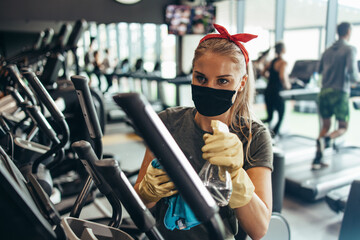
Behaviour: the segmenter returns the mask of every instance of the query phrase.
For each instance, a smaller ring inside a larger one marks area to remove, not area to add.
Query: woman
[[[285,102],[280,95],[280,90],[287,90],[291,88],[291,86],[286,68],[288,63],[283,59],[283,55],[285,52],[285,45],[280,42],[275,45],[275,50],[276,56],[267,66],[265,70],[266,78],[268,79],[268,83],[267,87],[265,91],[265,100],[267,111],[267,119],[263,121],[269,124],[272,120],[274,111],[278,111],[278,120],[273,129],[272,128],[274,136],[278,135],[283,120],[285,109]]]
[[[245,42],[257,36],[247,34],[230,36],[224,27],[214,24],[220,34],[209,34],[201,40],[195,52],[193,63],[192,96],[196,108],[186,107],[178,107],[167,109],[159,115],[195,170],[199,172],[206,160],[210,163],[227,167],[232,177],[233,189],[229,205],[220,208],[220,214],[226,227],[226,239],[234,239],[238,224],[252,239],[260,239],[266,233],[271,216],[272,202],[271,181],[272,159],[271,137],[266,128],[253,120],[251,114],[251,107],[253,92],[253,77],[248,64],[249,60],[247,52],[239,40]],[[177,193],[175,187],[164,171],[153,167],[151,163],[154,158],[151,152],[147,149],[138,177],[135,188],[146,205],[150,208],[156,205],[155,214],[157,221],[157,226],[166,239],[208,239],[207,229],[201,224],[197,225],[187,230],[169,230],[164,224],[164,219],[168,206],[166,198]],[[227,124],[232,132],[212,135],[211,120],[219,120]]]
[[[98,82],[98,87],[101,92],[101,63],[102,62],[101,59],[100,53],[99,51],[95,51],[94,54],[94,60],[93,65],[94,63],[94,68],[93,73],[97,76]]]
[[[116,64],[115,60],[111,60],[109,49],[104,49],[105,55],[102,62],[101,67],[102,74],[105,76],[107,83],[107,87],[104,93],[108,92],[108,90],[112,87],[113,83],[114,73],[114,66],[116,66],[117,62]]]

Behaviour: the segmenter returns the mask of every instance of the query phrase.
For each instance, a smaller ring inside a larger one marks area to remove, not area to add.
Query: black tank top
[[[280,78],[279,72],[274,69],[274,66],[277,61],[281,59],[279,58],[274,58],[276,59],[272,60],[269,71],[269,76],[267,88],[267,92],[275,93],[279,93],[283,89]]]

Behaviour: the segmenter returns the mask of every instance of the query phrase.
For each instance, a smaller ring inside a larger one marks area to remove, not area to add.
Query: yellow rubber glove
[[[150,163],[148,167],[145,175],[143,179],[139,185],[139,195],[146,203],[159,201],[162,197],[168,197],[177,193],[177,190],[175,190],[175,186],[166,173],[166,172],[161,169],[155,168]]]
[[[244,169],[242,168],[244,155],[243,154],[243,147],[242,143],[236,134],[224,131],[219,128],[219,122],[212,120],[212,126],[214,131],[213,135],[205,133],[203,137],[205,144],[202,149],[203,153],[202,157],[212,164],[226,167],[231,176],[233,188],[232,194],[230,198],[229,205],[232,208],[237,208],[246,205],[252,198],[255,188],[251,180]]]

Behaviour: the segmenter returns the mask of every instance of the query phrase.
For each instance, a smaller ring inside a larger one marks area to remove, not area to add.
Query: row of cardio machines
[[[104,124],[101,120],[104,115],[104,108],[100,97],[89,87],[87,79],[78,75],[72,76],[70,81],[65,79],[55,82],[49,81],[48,77],[57,74],[46,75],[47,71],[54,73],[59,66],[58,61],[51,61],[55,49],[49,48],[45,51],[31,51],[3,62],[1,72],[1,78],[6,87],[4,91],[7,95],[0,100],[1,113],[0,122],[0,207],[2,214],[0,221],[0,238],[10,239],[143,239],[144,235],[149,239],[162,239],[161,234],[156,230],[154,218],[138,197],[128,179],[129,174],[120,169],[119,162],[111,158],[105,158],[102,149],[102,135]],[[143,97],[136,93],[126,93],[113,96],[114,100],[129,116],[149,147],[157,157],[199,220],[205,223],[209,230],[209,239],[223,239],[224,227],[218,212],[218,208],[215,202],[152,108]],[[112,215],[101,219],[87,220],[79,219],[84,206],[93,202],[98,195],[106,197],[112,208]],[[68,200],[61,190],[60,197],[56,197],[55,185],[60,187],[63,175],[68,180],[67,171],[76,170],[83,175],[80,182],[72,181],[67,185],[82,187],[73,191],[69,207],[61,206]],[[280,233],[285,235],[284,239],[289,239],[290,235],[288,226],[279,213],[273,215],[269,233],[270,239]],[[45,59],[46,63],[41,73],[33,71],[30,65],[24,64],[31,59]],[[280,189],[278,204],[274,204],[280,212],[283,194]],[[129,214],[131,219],[122,219],[122,211],[123,206]],[[280,186],[284,183],[280,174],[278,180]],[[54,83],[44,86],[43,81]],[[84,20],[79,25],[82,30]]]
[[[315,156],[316,148],[316,140],[308,137],[290,134],[282,136],[276,145],[281,148],[287,150],[284,151],[285,159],[285,172],[286,192],[295,196],[305,201],[312,202],[325,199],[330,208],[336,212],[345,212],[340,233],[340,239],[354,239],[354,236],[360,236],[360,231],[358,227],[360,223],[360,219],[354,220],[360,214],[360,208],[354,204],[359,201],[360,197],[359,193],[360,167],[360,146],[347,146],[342,142],[336,141],[331,149],[326,149],[324,153],[325,162],[329,164],[329,167],[316,171],[311,170],[311,165]],[[304,87],[299,87],[294,89],[281,92],[281,96],[286,100],[296,100],[297,103],[301,102],[309,106],[311,102],[315,103],[319,91],[319,87],[308,87],[306,86],[310,81],[317,69],[318,61],[312,60],[302,60],[295,63],[290,76],[304,82]],[[355,84],[351,90],[351,97],[359,95],[360,86]],[[354,108],[359,109],[356,100],[354,100]]]
[[[142,69],[136,69],[133,71],[127,71],[115,70],[114,74],[118,80],[119,87],[118,92],[137,92],[144,96],[156,112],[159,112],[173,105],[179,106],[183,104],[180,97],[181,95],[182,86],[190,85],[192,78],[192,74],[186,74],[180,75],[174,78],[163,78],[161,75],[161,70],[155,67],[153,72],[147,72]],[[105,94],[106,110],[105,108],[107,119],[111,121],[115,121],[122,120],[125,116],[124,112],[118,108],[118,107],[113,101],[111,95]],[[165,89],[167,84],[173,85],[175,89],[174,99],[173,103],[168,101],[170,95]],[[126,84],[126,88],[122,87]],[[160,63],[154,65],[159,65]]]
[[[7,70],[12,74],[16,74],[16,86],[21,83],[20,92],[15,89],[8,89],[17,94],[16,104],[20,109],[23,104],[24,118],[34,130],[26,131],[25,122],[18,126],[17,132],[22,131],[21,136],[17,136],[11,129],[20,122],[2,115],[2,139],[4,143],[0,150],[1,156],[0,167],[1,189],[1,209],[3,213],[0,226],[1,236],[8,239],[133,239],[133,237],[118,228],[145,234],[150,239],[162,239],[161,234],[156,230],[154,218],[138,197],[128,179],[115,159],[102,159],[102,132],[88,83],[84,77],[75,75],[71,78],[75,94],[78,98],[89,135],[92,141],[79,140],[71,143],[71,147],[76,153],[77,157],[72,160],[82,162],[88,174],[88,179],[70,212],[70,217],[61,218],[59,213],[50,200],[51,191],[46,191],[43,186],[52,187],[50,181],[44,180],[43,175],[52,169],[62,164],[64,153],[64,142],[68,143],[68,130],[64,115],[59,110],[53,99],[41,83],[35,73],[27,70],[21,73],[16,71],[16,65],[8,65]],[[178,188],[197,216],[209,227],[210,239],[223,239],[224,226],[218,213],[218,207],[186,160],[173,143],[170,134],[166,132],[158,117],[137,94],[114,96],[115,101],[131,116],[152,150],[160,158],[168,161],[160,160]],[[79,219],[79,216],[88,194],[95,186],[106,198],[112,206],[113,214],[106,225]],[[122,206],[126,209],[135,225],[133,229],[128,229],[122,225]],[[52,136],[52,142],[48,145],[36,143],[37,135],[34,131],[41,133],[47,137]],[[40,110],[40,105],[46,108],[55,124],[50,124]],[[26,154],[19,162],[20,156],[13,154],[22,148],[26,150]],[[32,103],[27,94],[40,101]],[[27,79],[29,86],[22,79]],[[35,107],[38,111],[31,111]],[[40,171],[40,165],[44,170]],[[17,145],[16,150],[12,147]]]

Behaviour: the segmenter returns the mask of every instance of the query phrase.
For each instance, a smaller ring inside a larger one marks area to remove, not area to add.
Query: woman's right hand
[[[145,203],[156,202],[162,198],[171,196],[179,192],[175,188],[175,186],[166,173],[163,169],[154,168],[151,163],[150,163],[142,180],[139,185],[139,195]]]

